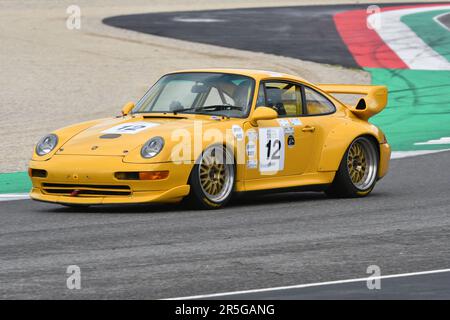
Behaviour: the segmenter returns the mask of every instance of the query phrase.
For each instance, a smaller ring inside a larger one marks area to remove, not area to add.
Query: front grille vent
[[[131,195],[131,187],[124,185],[100,185],[78,184],[71,184],[49,183],[43,183],[42,186],[43,191],[48,194],[83,197],[108,196],[127,196]]]

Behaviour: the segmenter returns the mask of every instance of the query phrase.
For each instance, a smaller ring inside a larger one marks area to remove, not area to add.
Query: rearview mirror
[[[253,126],[258,126],[257,121],[262,120],[270,120],[275,119],[278,117],[278,113],[274,110],[272,108],[266,107],[257,107],[251,115],[250,122]]]
[[[129,102],[125,104],[122,109],[122,115],[124,116],[128,115],[135,106],[133,102]]]

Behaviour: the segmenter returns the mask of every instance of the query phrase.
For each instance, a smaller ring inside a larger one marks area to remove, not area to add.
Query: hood
[[[141,146],[152,137],[161,136],[167,140],[176,129],[183,129],[192,130],[194,126],[194,121],[201,121],[203,126],[218,121],[207,118],[200,119],[196,117],[189,118],[185,117],[177,117],[155,116],[149,117],[135,116],[122,118],[124,117],[109,119],[105,120],[79,133],[66,142],[56,154],[65,155],[84,155],[119,156],[125,156],[131,151]]]

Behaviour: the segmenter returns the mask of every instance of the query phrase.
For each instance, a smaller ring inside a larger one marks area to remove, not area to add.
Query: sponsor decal
[[[247,163],[247,168],[250,169],[256,169],[257,167],[257,162],[258,164],[257,160],[248,160]]]
[[[256,143],[252,141],[249,141],[246,146],[246,152],[248,157],[250,158],[254,158],[256,155]]]
[[[294,134],[294,128],[289,126],[290,127],[283,127],[284,131],[284,132],[286,135],[290,135]]]
[[[295,139],[293,135],[290,135],[287,140],[287,144],[289,148],[291,148],[295,146]]]
[[[281,126],[283,127],[288,126],[290,125],[289,120],[285,119],[277,119],[277,120],[280,125]]]
[[[242,141],[244,137],[243,129],[239,126],[237,125],[233,125],[232,127],[232,131],[234,136],[238,141]]]
[[[248,140],[253,141],[258,139],[258,135],[256,131],[253,129],[249,129],[251,130],[248,130],[246,134],[247,134]]]
[[[302,123],[300,119],[296,118],[292,119],[291,118],[290,122],[293,126],[297,126],[302,125]]]

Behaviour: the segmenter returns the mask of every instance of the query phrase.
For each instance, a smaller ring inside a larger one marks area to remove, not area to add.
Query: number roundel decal
[[[260,172],[267,172],[280,171],[284,169],[285,143],[284,135],[284,131],[282,127],[270,127],[266,128],[259,128],[259,168]]]
[[[147,129],[150,128],[154,127],[159,125],[159,123],[145,122],[128,122],[130,123],[125,123],[118,125],[115,126],[106,130],[102,131],[102,133],[109,134],[135,134]]]

